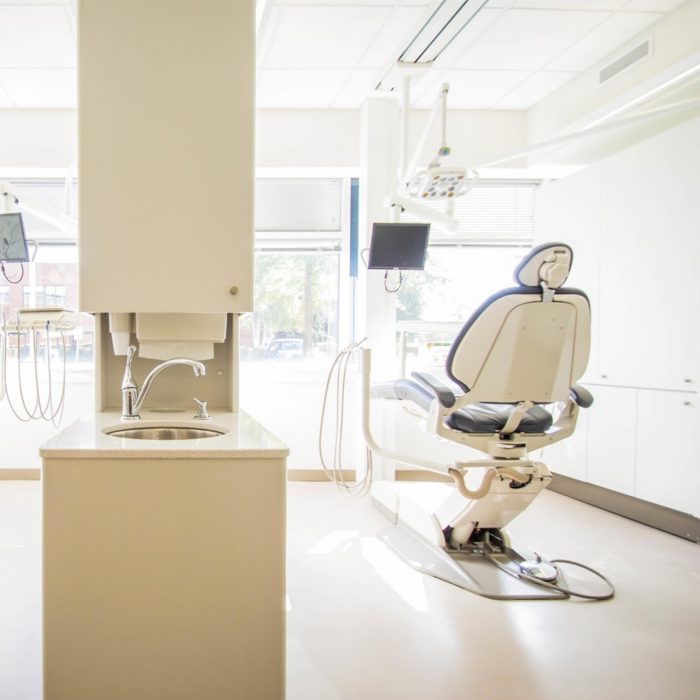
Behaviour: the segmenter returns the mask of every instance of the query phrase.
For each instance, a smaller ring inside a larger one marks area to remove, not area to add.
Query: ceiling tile
[[[286,8],[267,59],[266,67],[273,68],[351,68],[356,66],[391,13],[391,7],[363,6],[292,6]]]
[[[581,71],[585,70],[620,47],[626,42],[658,20],[662,15],[654,13],[627,13],[623,12],[613,15],[570,48],[546,65],[546,70],[565,71]]]
[[[0,5],[0,68],[67,68],[76,66],[76,55],[75,40],[63,6],[47,5],[42,6],[26,5]]]
[[[527,79],[493,105],[493,109],[527,109],[550,94],[563,85],[577,74],[574,72],[537,72]]]
[[[359,108],[372,92],[377,81],[377,70],[355,70],[349,76],[331,105],[332,108]]]
[[[345,6],[349,5],[360,6],[403,6],[418,6],[425,7],[431,4],[435,0],[274,0],[275,4],[314,6],[336,6],[341,5]]]
[[[300,70],[266,69],[263,73],[262,78],[258,87],[256,100],[258,108],[328,108],[341,87],[350,75],[350,70]]]
[[[623,7],[630,0],[515,0],[513,7],[520,9],[542,9],[565,10],[579,10],[588,11],[593,10],[614,11]]]
[[[464,29],[460,32],[451,44],[445,49],[440,58],[442,64],[449,67],[485,33],[503,14],[503,10],[499,9],[489,9],[490,5],[474,16]]]
[[[438,73],[431,89],[426,90],[414,101],[413,106],[419,108],[430,108],[436,99],[440,85],[445,82],[449,84],[450,88],[447,100],[449,109],[487,109],[531,75],[528,71],[481,71],[455,70]]]
[[[0,69],[0,83],[18,108],[55,108],[74,109],[77,105],[77,88],[76,71],[72,69]]]
[[[425,14],[425,7],[398,7],[392,11],[384,24],[375,35],[367,52],[359,63],[359,68],[382,68],[395,61],[420,24]]]
[[[544,10],[511,10],[503,13],[485,34],[452,65],[456,67],[475,69],[492,69],[507,70],[512,69],[535,70],[540,69],[610,16],[607,12],[579,12],[575,11],[559,12]]]

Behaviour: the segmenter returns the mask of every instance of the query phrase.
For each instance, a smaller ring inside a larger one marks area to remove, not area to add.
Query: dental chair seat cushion
[[[515,404],[498,404],[476,403],[452,413],[447,420],[447,424],[450,428],[467,433],[492,433],[500,431],[505,425]],[[428,411],[434,396],[420,385],[410,380],[402,379],[372,386],[371,397],[376,398],[411,401],[424,411]],[[517,431],[524,433],[543,433],[553,425],[552,415],[542,406],[535,405],[525,415]]]
[[[505,425],[511,412],[512,412],[516,404],[497,404],[475,403],[451,414],[446,420],[448,427],[467,433],[490,433],[500,431]],[[536,405],[527,411],[516,432],[523,433],[542,433],[549,429],[553,423],[552,415],[542,406]]]

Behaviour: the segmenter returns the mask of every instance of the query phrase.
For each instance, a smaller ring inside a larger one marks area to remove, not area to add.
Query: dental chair
[[[442,489],[421,501],[402,492],[399,483],[375,482],[372,492],[373,501],[396,525],[380,533],[381,538],[414,568],[486,597],[502,599],[563,598],[571,594],[559,560],[548,560],[512,544],[503,528],[529,505],[552,479],[546,465],[529,457],[532,452],[569,437],[575,430],[579,409],[591,407],[593,396],[577,383],[587,367],[590,339],[590,308],[587,296],[581,290],[564,287],[574,257],[569,245],[549,243],[530,250],[513,273],[518,286],[502,290],[488,298],[464,325],[449,350],[445,368],[449,384],[423,372],[413,372],[411,378],[371,386],[371,351],[363,350],[363,430],[369,449],[386,458],[451,476],[454,486],[424,484]],[[402,402],[432,435],[478,451],[477,458],[448,464],[382,448],[371,435],[369,406],[372,399]],[[612,586],[602,575],[585,566],[566,561],[590,571]],[[584,595],[596,599],[613,595]]]

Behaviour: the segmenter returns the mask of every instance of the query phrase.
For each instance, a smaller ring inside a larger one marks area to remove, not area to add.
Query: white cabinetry
[[[594,404],[589,410],[588,422],[587,457],[587,480],[591,483],[630,495],[634,495],[635,467],[636,397],[636,389],[596,386],[591,388],[594,398]]]
[[[580,409],[577,422],[577,427],[572,436],[567,439],[544,448],[542,458],[550,470],[559,474],[582,481],[587,481],[587,444],[589,409]]]
[[[689,209],[700,201],[700,180],[697,162],[684,157],[690,147],[700,158],[700,150],[691,138],[680,140],[675,132],[669,132],[607,160],[595,168],[599,177],[601,194],[601,241],[599,307],[599,373],[613,384],[681,390],[691,388],[697,380],[700,341],[695,322],[700,306],[700,288],[694,281],[700,256],[700,239],[697,235],[697,208],[691,217]]]
[[[700,119],[696,118],[618,153],[571,176],[543,186],[538,194],[536,241],[560,240],[573,246],[574,260],[570,284],[582,288],[592,301],[592,355],[584,381],[590,385],[596,401],[586,413],[589,424],[579,423],[576,436],[545,451],[545,459],[556,472],[700,517],[700,474],[695,453],[700,417],[697,407],[697,385],[700,380],[700,337],[697,320],[700,310],[700,287],[696,282],[700,245],[697,228],[700,193]],[[579,434],[587,432],[585,448]]]
[[[195,0],[165,0],[154,2],[80,0],[79,62],[80,222],[80,309],[93,312],[245,312],[252,308],[254,140],[254,0],[222,0],[214,3]]]
[[[697,451],[698,445],[697,430],[699,414],[696,394],[673,392],[640,390],[638,394],[637,413],[637,447],[635,496],[687,513],[700,517],[700,466]]]

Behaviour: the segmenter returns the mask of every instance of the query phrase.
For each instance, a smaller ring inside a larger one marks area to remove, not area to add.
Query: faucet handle
[[[197,406],[197,412],[194,417],[195,420],[211,420],[207,408],[207,401],[202,401],[194,397],[194,401],[196,402]]]

